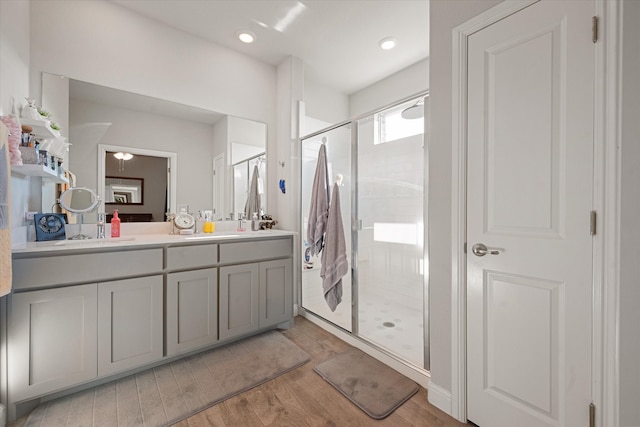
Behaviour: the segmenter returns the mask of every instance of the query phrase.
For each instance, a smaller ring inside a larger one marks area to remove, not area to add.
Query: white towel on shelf
[[[312,188],[310,208],[307,231],[307,242],[310,248],[310,256],[319,254],[322,250],[324,243],[324,235],[326,230],[329,207],[329,188],[328,169],[326,158],[326,148],[324,144],[320,147]]]
[[[333,186],[327,224],[324,249],[322,253],[320,274],[322,278],[324,296],[327,303],[333,313],[342,299],[342,277],[349,271],[346,250],[346,245],[340,205],[339,188],[337,183]]]

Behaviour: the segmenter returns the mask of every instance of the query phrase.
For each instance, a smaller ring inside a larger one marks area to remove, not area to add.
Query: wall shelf
[[[20,123],[24,125],[30,125],[33,129],[32,134],[46,138],[55,138],[60,137],[60,132],[51,128],[51,121],[47,120],[37,120],[25,118],[20,118]]]
[[[16,173],[25,176],[33,176],[40,177],[59,183],[69,183],[68,178],[63,176],[59,176],[56,171],[46,166],[38,164],[25,164],[20,166],[16,165],[11,166],[12,173]]]

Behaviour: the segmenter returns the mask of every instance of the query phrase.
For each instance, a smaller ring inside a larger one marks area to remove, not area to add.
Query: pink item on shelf
[[[6,125],[9,130],[8,144],[9,148],[10,162],[11,166],[19,166],[23,164],[22,157],[19,147],[21,142],[22,129],[19,121],[16,117],[11,115],[12,116],[0,116],[0,120]]]

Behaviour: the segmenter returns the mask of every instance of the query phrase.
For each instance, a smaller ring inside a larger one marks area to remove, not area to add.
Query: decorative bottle
[[[114,238],[120,237],[120,224],[121,222],[118,216],[118,210],[114,210],[114,213],[110,223],[111,225],[111,237]]]

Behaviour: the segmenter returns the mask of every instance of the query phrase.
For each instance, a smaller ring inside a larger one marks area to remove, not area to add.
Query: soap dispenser
[[[110,223],[111,225],[111,237],[114,238],[120,237],[120,222],[121,222],[118,216],[118,212],[117,208],[114,212],[113,216]]]
[[[257,212],[253,212],[251,224],[251,230],[254,231],[258,231],[259,229],[259,221]]]

